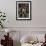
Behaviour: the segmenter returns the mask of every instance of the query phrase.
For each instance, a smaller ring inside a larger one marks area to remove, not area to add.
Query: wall
[[[21,45],[20,41],[23,36],[31,36],[29,37],[33,36],[34,38],[34,36],[38,38],[40,41],[44,41],[43,39],[45,35],[46,31],[24,31],[26,32],[22,31],[15,31],[11,30],[13,31],[9,32],[9,38],[10,36],[13,40],[13,46],[20,46]],[[5,40],[3,39],[5,39],[4,35],[7,35],[7,33],[3,31],[4,32],[0,31],[0,42],[1,44],[1,39]],[[41,40],[41,39],[42,39],[43,40]]]
[[[5,12],[6,12],[7,17],[8,21],[5,26],[8,27],[46,27],[46,0],[42,1],[44,0],[32,0],[32,20],[30,20],[22,21],[24,20],[20,21],[22,20],[17,21],[16,18],[16,0],[0,0],[0,10],[1,10]],[[31,0],[29,0],[29,1],[30,1]]]
[[[27,34],[29,32],[30,34],[31,31],[46,31],[46,0],[32,0],[32,20],[27,20],[25,21],[21,20],[23,21],[19,20],[20,21],[16,20],[16,0],[0,0],[0,10],[1,10],[5,12],[6,12],[7,20],[7,22],[5,22],[5,26],[9,28],[7,29],[11,29],[11,31],[20,31],[20,38],[21,36],[22,35]],[[22,32],[25,31],[27,32]],[[29,1],[30,1],[31,0],[29,0]],[[16,35],[17,37],[17,34]],[[18,39],[17,38],[17,40],[18,40]],[[45,33],[46,33],[46,32],[45,32]]]

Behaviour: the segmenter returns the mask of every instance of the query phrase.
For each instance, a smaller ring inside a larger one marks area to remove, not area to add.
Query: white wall
[[[30,34],[31,31],[45,31],[46,34],[46,0],[32,0],[32,20],[25,20],[27,21],[23,20],[25,21],[21,20],[23,21],[19,20],[20,21],[16,20],[16,0],[0,0],[0,10],[4,11],[5,13],[6,11],[6,14],[8,21],[5,26],[9,28],[7,29],[11,29],[11,31],[21,31],[20,34],[20,36],[28,33],[29,32]],[[16,35],[18,39],[18,35],[16,33]],[[27,32],[22,32],[25,31]],[[38,32],[36,32],[36,33],[37,33]]]
[[[32,0],[32,20],[27,20],[25,21],[21,20],[23,21],[19,20],[17,22],[16,17],[16,0],[0,0],[0,10],[5,11],[9,22],[7,22],[6,27],[46,27],[46,0]]]
[[[37,37],[39,41],[40,40],[40,41],[45,41],[43,39],[44,38],[45,34],[46,31],[25,31],[25,32],[24,31],[11,31],[11,32],[9,32],[9,37],[13,39],[13,46],[20,46],[21,44],[20,44],[20,41],[23,36],[30,36],[30,37],[33,36],[33,37]],[[1,43],[1,39],[3,39],[4,40],[5,38],[4,35],[7,35],[7,33],[3,31],[3,32],[2,31],[0,32],[0,43]],[[38,36],[40,36],[38,37]],[[39,38],[39,37],[41,37]],[[42,40],[41,39],[42,39]]]

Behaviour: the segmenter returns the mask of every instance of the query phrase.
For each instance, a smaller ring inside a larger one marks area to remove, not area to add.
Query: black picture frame
[[[32,8],[31,5],[31,1],[16,1],[16,20],[31,20],[32,19],[31,14],[32,14],[31,11],[32,11],[31,8]]]

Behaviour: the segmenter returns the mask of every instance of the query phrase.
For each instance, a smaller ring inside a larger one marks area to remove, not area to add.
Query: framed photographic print
[[[31,20],[31,1],[16,1],[16,20]]]

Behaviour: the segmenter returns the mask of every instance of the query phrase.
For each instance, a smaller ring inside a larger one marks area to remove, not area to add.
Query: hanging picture
[[[31,1],[16,1],[16,20],[31,20]]]

